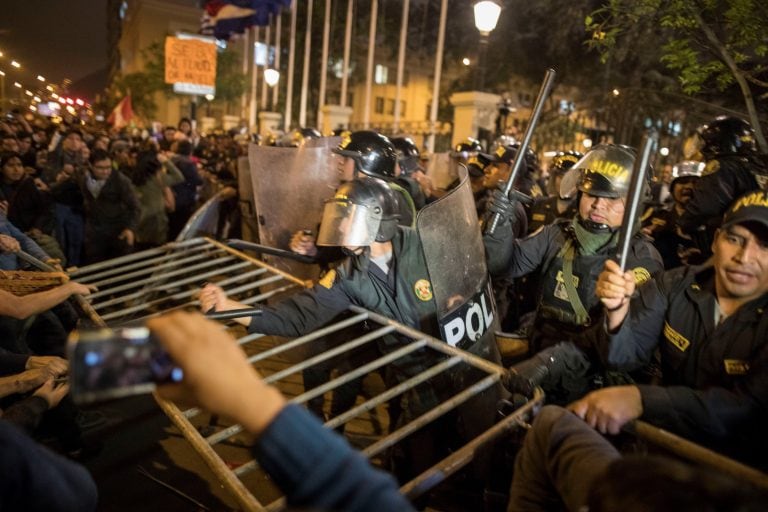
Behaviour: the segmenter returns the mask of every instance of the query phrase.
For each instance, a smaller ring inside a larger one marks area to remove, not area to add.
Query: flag
[[[132,107],[130,95],[126,95],[118,104],[108,117],[107,122],[111,124],[117,129],[127,126],[130,121],[134,117],[134,113]]]
[[[201,34],[212,35],[218,39],[227,40],[234,34],[242,34],[253,25],[264,26],[269,23],[270,15],[277,15],[282,8],[290,6],[291,0],[207,0],[201,22]]]

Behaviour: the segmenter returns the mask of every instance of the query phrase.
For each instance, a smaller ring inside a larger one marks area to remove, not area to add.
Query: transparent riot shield
[[[417,216],[417,229],[422,243],[436,305],[441,338],[450,345],[471,351],[489,360],[495,360],[495,344],[492,333],[497,330],[498,322],[494,300],[490,288],[481,233],[467,171],[463,168],[459,168],[460,185],[441,199],[426,206]]]
[[[335,158],[329,146],[294,148],[259,146],[252,144],[249,149],[250,176],[253,189],[253,203],[258,221],[259,239],[261,244],[281,249],[288,249],[291,237],[296,231],[309,230],[316,235],[325,200],[331,197],[338,184]],[[275,267],[305,279],[317,278],[318,269],[283,258],[265,257]]]
[[[426,169],[426,173],[431,179],[435,187],[442,189],[446,188],[458,178],[458,166],[447,151],[442,153],[436,153],[431,155]]]
[[[422,209],[417,216],[417,230],[422,244],[433,296],[436,305],[439,337],[449,345],[463,349],[499,365],[500,358],[495,339],[499,322],[486,265],[481,233],[467,171],[462,166],[459,170],[460,185],[444,196]],[[489,388],[470,402],[458,409],[458,431],[460,436],[471,438],[488,429],[494,422],[498,404],[504,393],[499,385]],[[458,369],[449,373],[452,388],[458,388],[476,379],[472,370]],[[474,472],[482,479],[489,470],[490,463],[488,458],[476,461]]]

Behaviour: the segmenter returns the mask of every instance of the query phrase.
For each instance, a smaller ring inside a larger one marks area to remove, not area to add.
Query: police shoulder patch
[[[416,296],[422,301],[427,301],[431,300],[433,296],[431,288],[431,283],[426,279],[419,279],[414,285],[414,291]]]
[[[748,371],[750,366],[748,362],[743,360],[729,359],[725,359],[724,364],[725,370],[728,375],[745,375]]]
[[[716,173],[719,169],[720,168],[720,164],[718,160],[712,160],[707,163],[703,172],[702,171],[702,176],[705,176]]]
[[[665,322],[663,333],[666,339],[682,352],[685,352],[690,345],[690,341],[688,340],[681,334],[674,329],[672,327],[668,322]]]
[[[317,283],[328,289],[331,289],[335,281],[336,275],[337,275],[335,270],[331,268]]]
[[[642,267],[635,267],[633,270],[634,278],[636,285],[640,285],[644,283],[649,280],[651,276],[648,270]]]

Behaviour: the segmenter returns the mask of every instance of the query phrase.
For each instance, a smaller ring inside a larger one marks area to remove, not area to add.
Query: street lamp
[[[501,10],[501,6],[496,2],[492,0],[483,0],[475,3],[473,7],[475,25],[480,33],[480,42],[478,62],[478,70],[475,76],[475,90],[481,90],[484,88],[484,83],[485,65],[489,34],[495,28],[499,18]]]
[[[280,76],[280,72],[272,68],[265,69],[263,74],[266,84],[270,87],[274,86],[278,83]]]

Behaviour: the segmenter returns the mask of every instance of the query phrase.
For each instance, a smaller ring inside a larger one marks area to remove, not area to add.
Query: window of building
[[[387,84],[388,68],[382,65],[376,65],[375,67],[374,80],[376,84]]]
[[[375,112],[378,114],[383,114],[384,112],[384,107],[385,101],[383,97],[376,97],[375,100]]]

